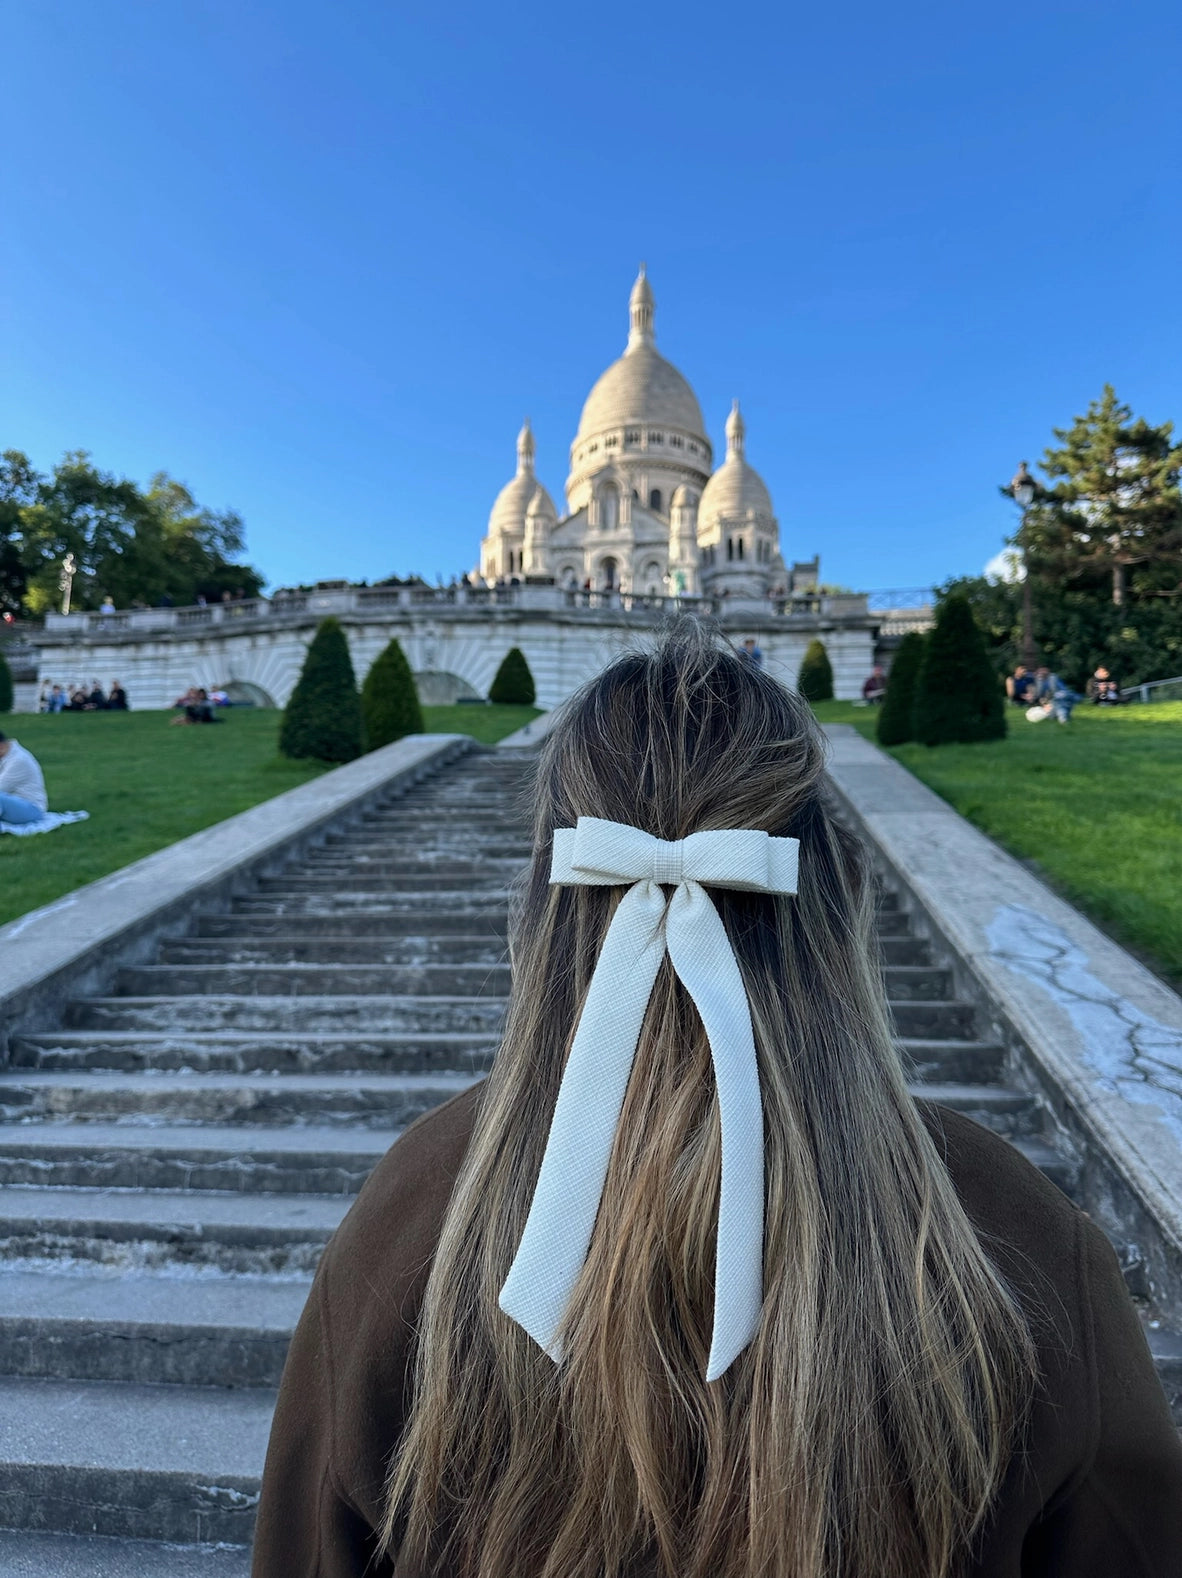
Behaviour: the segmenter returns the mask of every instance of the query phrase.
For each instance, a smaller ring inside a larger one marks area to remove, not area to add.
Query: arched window
[[[609,556],[602,561],[601,570],[604,590],[610,591],[615,589],[617,582],[617,561]]]
[[[616,529],[619,522],[620,507],[619,492],[615,483],[609,481],[602,486],[600,497],[600,525],[602,530],[609,531]]]
[[[651,510],[660,511],[662,507],[662,497],[660,488],[653,488],[650,492],[649,505]]]
[[[744,540],[741,535],[737,540],[737,557],[740,561],[744,559]]]
[[[728,537],[727,542],[727,558],[729,562],[734,559],[734,545],[733,538]]]

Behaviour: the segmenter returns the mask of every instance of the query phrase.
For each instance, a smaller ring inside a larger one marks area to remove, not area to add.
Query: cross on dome
[[[534,469],[535,453],[535,442],[529,418],[526,417],[517,438],[517,476],[531,475]]]
[[[725,425],[728,458],[732,456],[742,457],[745,443],[745,423],[740,410],[739,400],[734,398],[732,408]]]

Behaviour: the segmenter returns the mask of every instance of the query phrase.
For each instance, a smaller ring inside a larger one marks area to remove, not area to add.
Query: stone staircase
[[[62,1026],[16,1037],[12,1065],[0,1073],[0,1415],[0,1573],[43,1578],[69,1571],[128,1578],[243,1578],[275,1386],[319,1253],[367,1173],[407,1122],[480,1076],[496,1046],[509,981],[505,959],[506,887],[530,848],[517,795],[530,770],[527,752],[473,753],[322,845],[218,914],[196,914],[191,935],[161,944],[156,962],[121,970],[110,995],[70,1003]],[[1040,1099],[1012,1079],[1012,1053],[978,1032],[979,1008],[955,995],[955,969],[916,931],[901,895],[886,892],[879,908],[884,965],[898,1033],[914,1070],[915,1090],[999,1130],[1070,1193],[1076,1166]],[[1150,1328],[1166,1385],[1182,1396],[1182,1343],[1159,1326]]]

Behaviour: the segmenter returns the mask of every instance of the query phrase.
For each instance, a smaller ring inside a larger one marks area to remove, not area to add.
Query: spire
[[[535,443],[528,416],[524,422],[517,439],[517,476],[532,475],[534,470],[535,448]]]
[[[745,441],[745,423],[741,414],[737,397],[732,404],[732,410],[726,421],[725,430],[727,441],[727,455],[728,461],[732,456],[742,459]]]
[[[651,286],[648,282],[645,265],[643,261],[629,298],[630,320],[630,330],[627,349],[632,350],[639,346],[655,344],[654,323],[655,302]]]

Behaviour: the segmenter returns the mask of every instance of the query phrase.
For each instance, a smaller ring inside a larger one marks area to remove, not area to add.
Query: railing
[[[558,586],[550,582],[526,582],[502,585],[487,585],[338,587],[330,585],[303,592],[277,592],[271,599],[255,598],[177,608],[161,608],[45,615],[44,627],[46,636],[125,636],[148,632],[202,630],[229,624],[265,624],[289,618],[393,610],[521,608],[535,611],[575,609],[620,614],[668,615],[682,611],[758,616],[762,612],[785,618],[867,618],[867,594],[841,593],[807,593],[758,599]]]
[[[930,587],[873,590],[866,594],[868,606],[871,612],[896,613],[913,610],[925,610],[930,612],[935,602],[935,590]]]
[[[1182,700],[1182,676],[1150,682],[1122,689],[1120,693],[1123,701],[1138,701],[1142,703]]]

